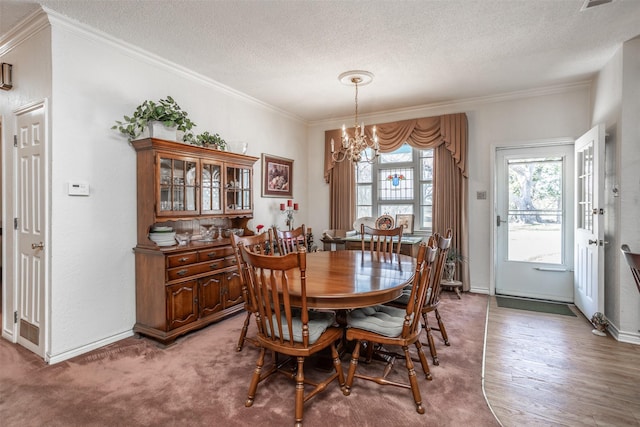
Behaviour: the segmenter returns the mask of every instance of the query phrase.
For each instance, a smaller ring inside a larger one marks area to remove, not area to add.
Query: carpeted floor
[[[260,384],[254,405],[249,409],[244,406],[250,375],[255,365],[257,350],[248,344],[240,354],[234,350],[243,316],[236,316],[180,339],[175,346],[160,350],[151,340],[130,338],[76,358],[50,366],[24,348],[0,339],[0,415],[2,426],[178,426],[284,426],[293,423],[294,384],[283,376],[277,376]],[[418,366],[419,381],[427,413],[423,415],[416,413],[410,391],[356,380],[350,397],[344,396],[334,381],[326,391],[306,402],[304,422],[308,426],[341,425],[375,426],[498,426],[484,399],[481,384],[484,327],[488,295],[464,294],[460,300],[452,293],[443,293],[442,314],[452,344],[446,348],[435,332],[441,366],[430,366],[434,379],[430,383],[422,377]],[[305,369],[307,375],[326,375],[321,370]],[[399,361],[393,374],[405,374]],[[382,366],[359,364],[366,370]],[[343,367],[348,370],[348,354],[343,360]]]
[[[567,304],[559,303],[554,303],[527,299],[497,296],[496,300],[498,307],[517,309],[545,313],[565,315],[576,317],[576,314],[571,310]]]

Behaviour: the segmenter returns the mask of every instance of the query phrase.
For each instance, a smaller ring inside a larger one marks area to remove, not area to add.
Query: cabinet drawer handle
[[[210,258],[214,258],[216,256],[216,252],[210,252],[209,254],[208,252],[208,257]]]
[[[219,264],[220,263],[214,263],[210,264],[210,269],[213,269],[211,270],[218,268]]]
[[[188,261],[189,258],[187,257],[181,257],[183,258],[179,258],[179,262],[184,262]]]
[[[179,270],[177,273],[178,276],[183,276],[187,274],[188,272],[188,270],[186,269],[181,269],[183,270]]]

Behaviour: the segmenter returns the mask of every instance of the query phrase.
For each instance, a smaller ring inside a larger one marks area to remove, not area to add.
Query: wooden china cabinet
[[[134,332],[153,338],[164,344],[170,344],[178,337],[243,309],[242,285],[237,272],[236,259],[228,237],[209,240],[194,240],[185,246],[159,246],[149,238],[149,233],[154,226],[169,226],[178,231],[184,230],[199,234],[201,225],[223,229],[242,228],[248,235],[247,222],[253,217],[253,165],[259,158],[175,142],[149,138],[131,142],[137,154],[137,245],[134,250],[136,261],[136,321]]]

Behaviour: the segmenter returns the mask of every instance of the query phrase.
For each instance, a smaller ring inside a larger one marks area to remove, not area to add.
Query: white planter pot
[[[139,137],[139,139],[149,138],[153,138],[166,140],[173,141],[177,141],[177,127],[169,127],[165,126],[162,122],[158,121],[149,122],[147,126]]]
[[[171,127],[166,127],[163,123],[158,121],[154,121],[149,123],[150,137],[159,139],[163,139],[173,141],[177,141],[177,126]]]

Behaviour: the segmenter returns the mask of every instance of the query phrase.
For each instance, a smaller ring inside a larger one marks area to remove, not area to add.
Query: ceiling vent
[[[597,6],[603,5],[606,4],[611,3],[615,0],[585,0],[585,1],[581,9],[581,11],[582,11],[593,8]]]

